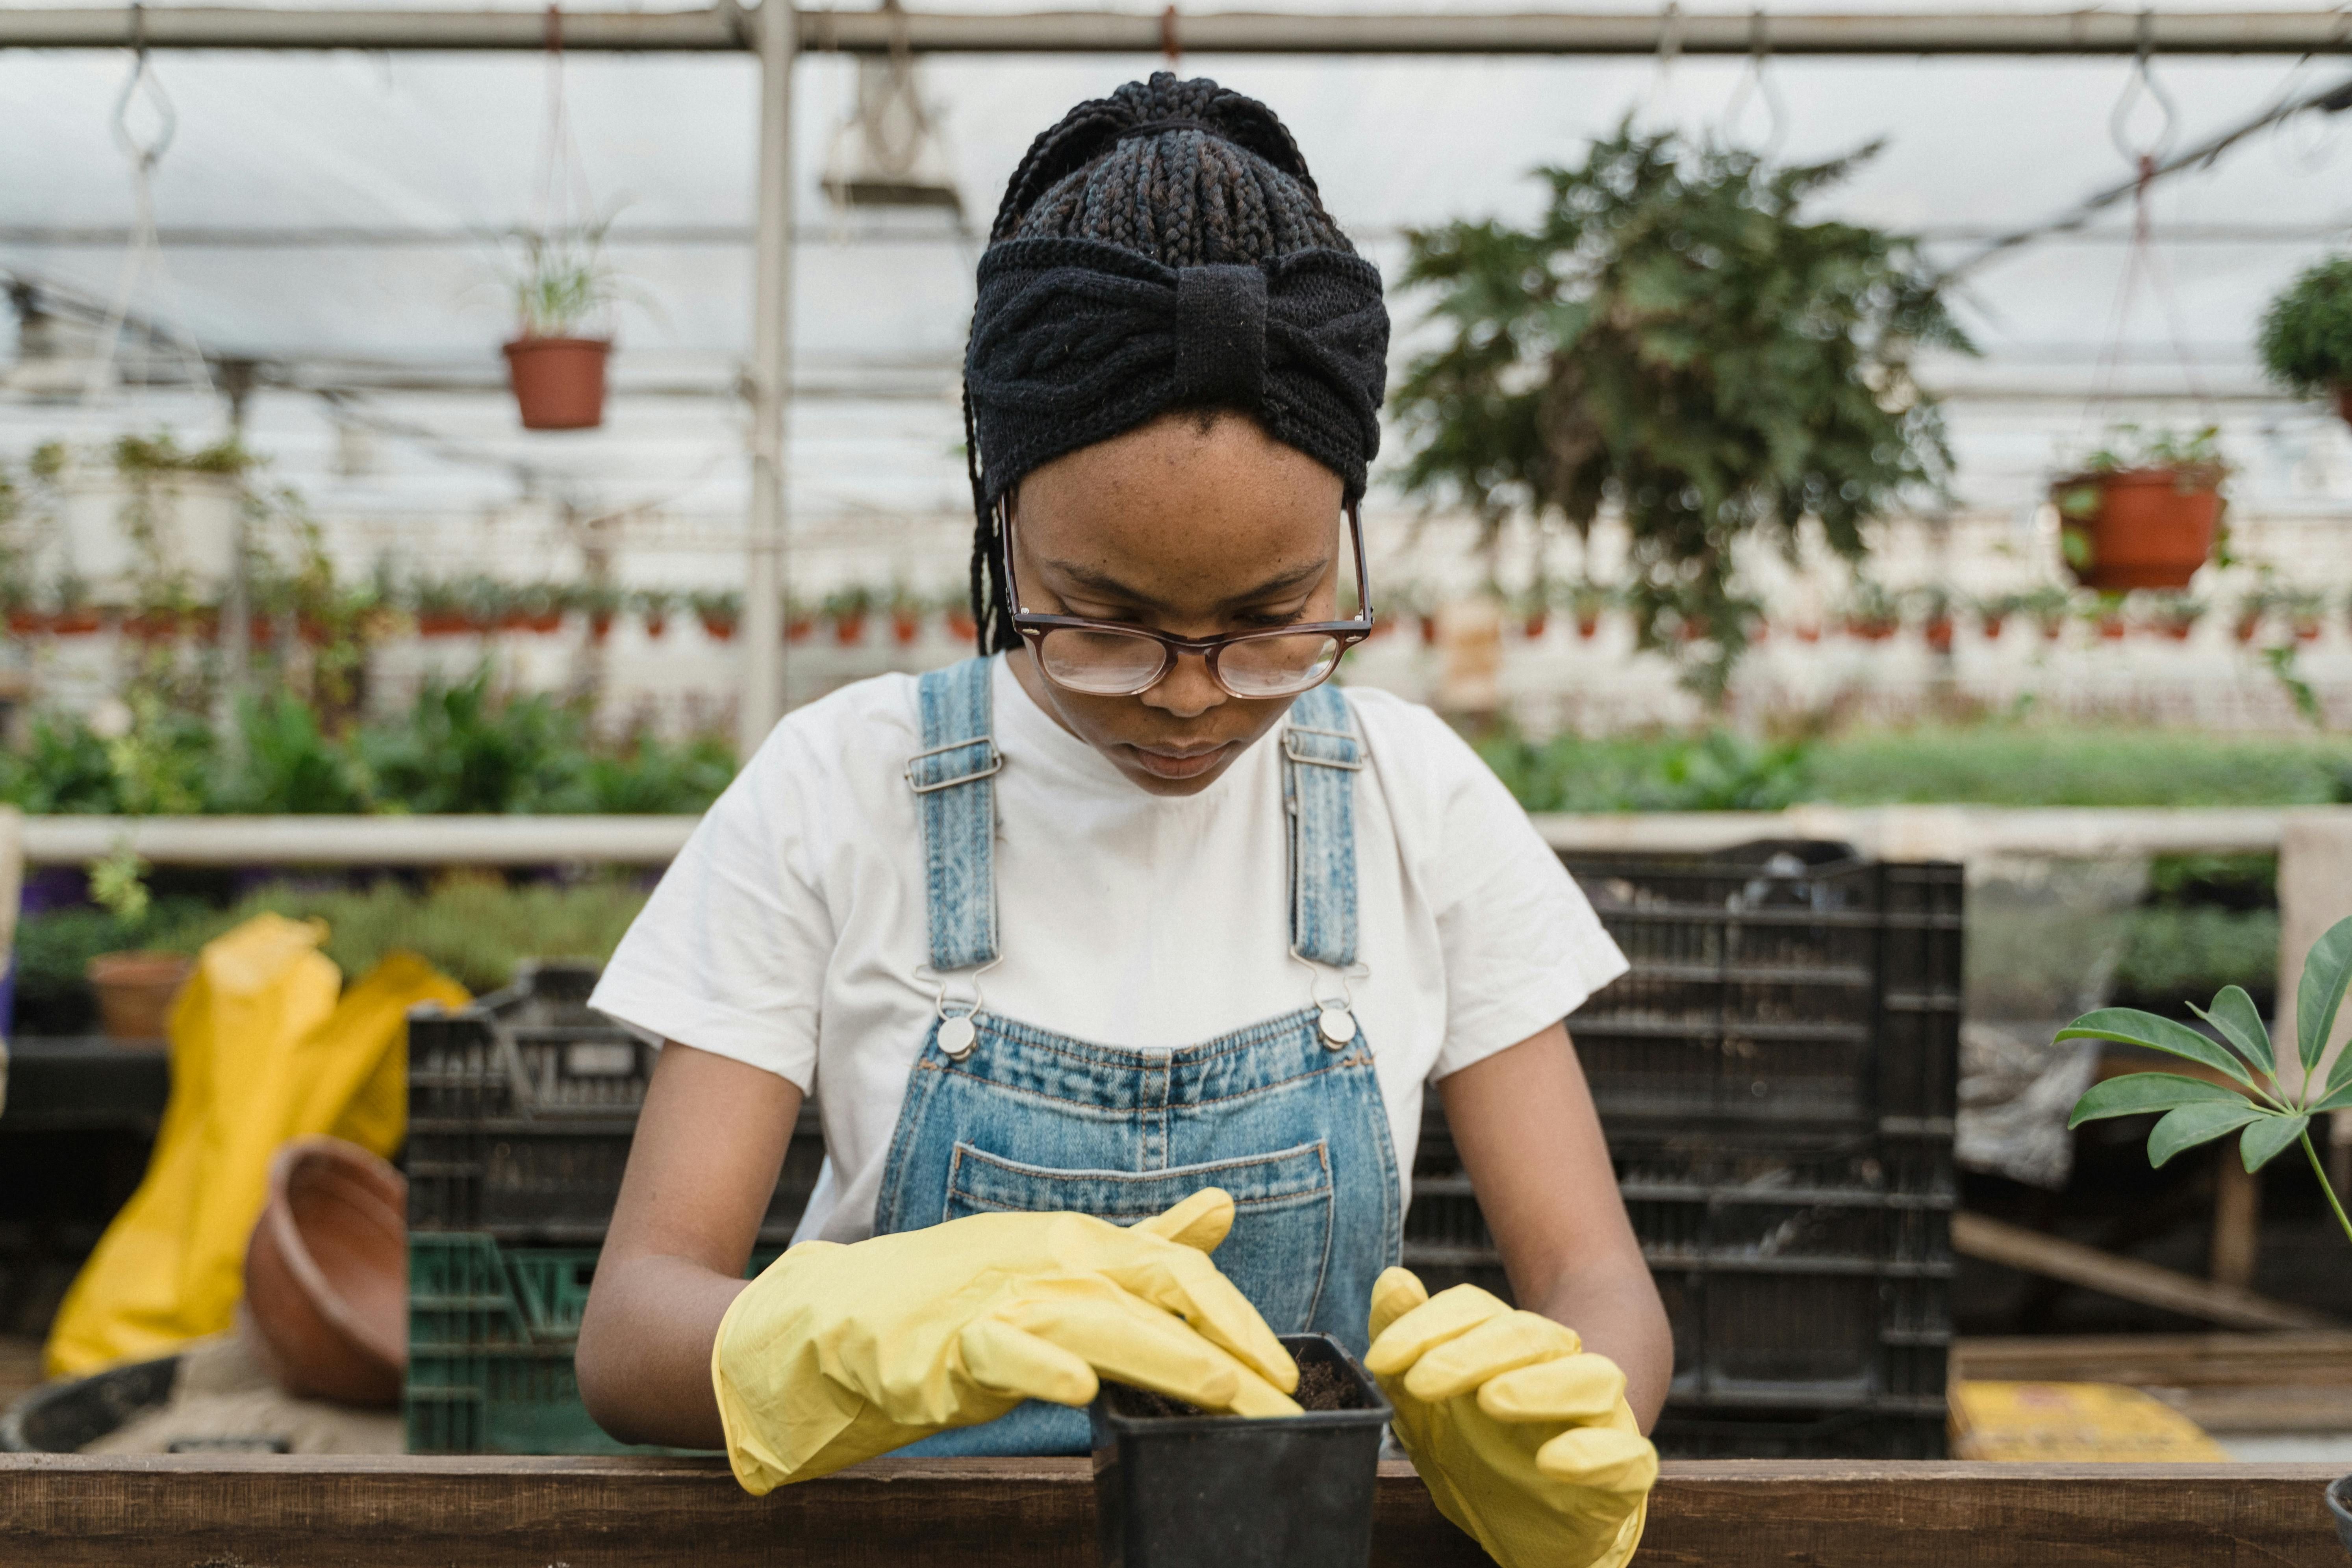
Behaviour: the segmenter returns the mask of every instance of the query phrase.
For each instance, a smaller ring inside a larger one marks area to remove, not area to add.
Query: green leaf
[[[2310,1119],[2305,1115],[2284,1116],[2270,1115],[2246,1128],[2241,1142],[2242,1157],[2245,1169],[2250,1173],[2256,1172],[2301,1136]]]
[[[2147,1150],[2151,1166],[2159,1168],[2182,1151],[2211,1141],[2268,1115],[2259,1108],[2242,1100],[2235,1104],[2204,1103],[2181,1106],[2162,1116],[2150,1133]]]
[[[2275,1074],[2275,1065],[2265,1023],[2249,994],[2242,987],[2231,984],[2215,995],[2210,1012],[2190,1004],[2191,1010],[2217,1029],[2253,1067],[2268,1077]]]
[[[2316,1069],[2348,986],[2352,986],[2352,916],[2336,922],[2315,942],[2306,958],[2297,992],[2296,1016],[2300,1057],[2307,1075]]]
[[[2255,1085],[2235,1054],[2196,1030],[2176,1021],[2135,1009],[2107,1008],[2083,1015],[2055,1035],[2054,1039],[2095,1038],[2141,1046],[2207,1065],[2252,1089]]]
[[[2092,1086],[2078,1100],[2068,1121],[2070,1130],[2092,1120],[2173,1110],[2183,1105],[2209,1102],[2245,1103],[2245,1097],[2238,1090],[2203,1079],[2168,1073],[2147,1072],[2120,1076]]]
[[[2352,1082],[2339,1086],[2333,1080],[2336,1075],[2332,1075],[2326,1096],[2306,1109],[2312,1114],[2352,1108]],[[2347,1058],[2352,1058],[2352,1052],[2347,1052]]]

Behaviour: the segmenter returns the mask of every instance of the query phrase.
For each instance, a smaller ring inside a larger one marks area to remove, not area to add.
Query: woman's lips
[[[1232,742],[1221,742],[1205,748],[1185,749],[1150,748],[1131,744],[1131,748],[1144,770],[1159,777],[1172,780],[1189,779],[1200,776],[1212,769],[1228,749]]]

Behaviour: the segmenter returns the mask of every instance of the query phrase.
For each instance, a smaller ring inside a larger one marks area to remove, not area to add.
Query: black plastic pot
[[[2348,1551],[2352,1551],[2352,1474],[2338,1479],[2328,1486],[2325,1494],[2340,1542]]]
[[[0,1452],[77,1453],[83,1445],[111,1433],[135,1416],[164,1403],[171,1395],[180,1359],[177,1354],[116,1367],[77,1380],[50,1383],[30,1391],[0,1415]]]
[[[1294,1417],[1255,1419],[1184,1414],[1170,1401],[1118,1384],[1105,1384],[1091,1411],[1101,1568],[1363,1568],[1369,1561],[1379,1452],[1391,1408],[1371,1379],[1331,1336],[1283,1335],[1305,1378],[1317,1364],[1335,1372],[1346,1391],[1339,1409],[1311,1410]]]

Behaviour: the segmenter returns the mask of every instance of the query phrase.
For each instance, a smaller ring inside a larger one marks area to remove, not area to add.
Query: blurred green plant
[[[422,890],[389,879],[362,889],[310,888],[289,882],[266,886],[227,909],[184,912],[170,927],[152,928],[146,945],[189,953],[259,912],[324,921],[329,932],[323,950],[349,980],[357,979],[394,950],[414,951],[478,994],[509,984],[520,961],[533,958],[576,958],[605,962],[646,899],[635,882],[613,878],[568,886],[537,883],[510,886],[493,873],[447,875]]]
[[[1720,729],[1696,735],[1657,735],[1591,739],[1566,733],[1537,745],[1508,731],[1478,742],[1478,752],[1528,810],[1591,812],[1780,809],[1808,796],[1812,746],[1802,741],[1759,744]]]
[[[2334,924],[2312,947],[2297,986],[2294,1042],[2298,1085],[2291,1090],[2279,1078],[2279,1053],[2259,1010],[2242,986],[2225,986],[2208,1009],[2194,1009],[2220,1040],[2187,1025],[2134,1009],[2108,1007],[2084,1015],[2056,1034],[2055,1040],[2093,1039],[2134,1045],[2197,1063],[2221,1079],[2165,1072],[2129,1073],[2095,1085],[2077,1100],[2069,1128],[2095,1120],[2161,1111],[2147,1139],[2150,1166],[2160,1167],[2179,1152],[2240,1131],[2240,1157],[2246,1172],[2257,1172],[2287,1148],[2299,1142],[2348,1241],[2352,1226],[2308,1136],[2312,1116],[2352,1107],[2352,1051],[2344,1052],[2323,1079],[2321,1063],[2347,989],[2352,989],[2352,917]]]
[[[1753,533],[1793,550],[1800,521],[1816,519],[1832,548],[1851,561],[1866,552],[1863,526],[1906,495],[1940,492],[1951,462],[1939,414],[1911,372],[1922,346],[1972,352],[1942,301],[1937,276],[1907,238],[1842,222],[1801,220],[1800,211],[1874,154],[1876,145],[1821,163],[1775,167],[1756,154],[1635,132],[1629,122],[1593,145],[1581,166],[1538,169],[1549,200],[1530,228],[1486,219],[1412,233],[1404,282],[1434,294],[1430,324],[1444,341],[1412,363],[1393,404],[1412,448],[1401,478],[1406,491],[1467,507],[1494,531],[1508,515],[1558,516],[1582,531],[1613,500],[1632,533],[1628,597],[1642,647],[1673,654],[1692,688],[1718,702],[1760,611],[1734,572],[1734,546]]]
[[[2327,395],[2352,382],[2352,257],[2335,257],[2309,268],[2271,302],[2263,318],[2256,343],[2266,372],[2277,384],[2300,396]]]

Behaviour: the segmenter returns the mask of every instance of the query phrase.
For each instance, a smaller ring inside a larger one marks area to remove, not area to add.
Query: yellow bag
[[[388,1157],[405,1134],[405,1012],[424,1001],[463,1005],[467,991],[414,954],[394,953],[341,995],[340,971],[318,948],[327,934],[324,924],[263,913],[207,944],[170,1016],[172,1088],[152,1157],[142,1184],[108,1228],[59,1308],[44,1353],[49,1376],[82,1374],[114,1363],[163,1354],[184,1342],[229,1329],[241,1297],[244,1248],[265,1200],[268,1162],[287,1139],[331,1132]]]

